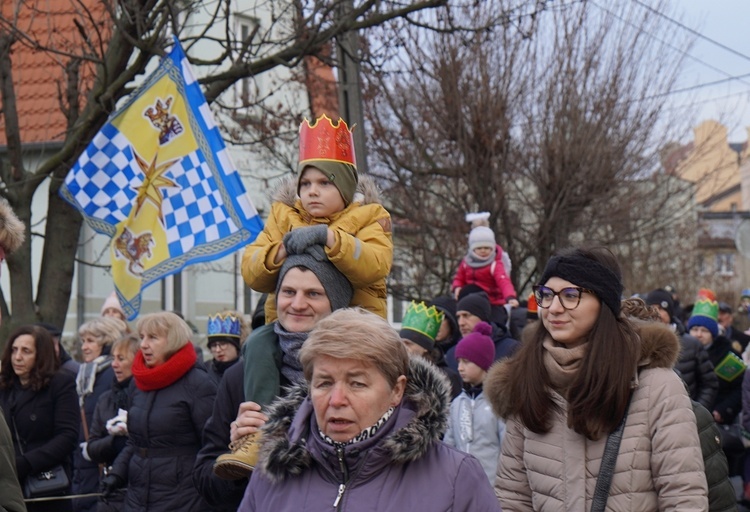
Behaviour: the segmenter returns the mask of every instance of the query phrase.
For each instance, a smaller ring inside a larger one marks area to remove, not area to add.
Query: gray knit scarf
[[[306,340],[310,332],[293,333],[284,329],[278,321],[274,325],[274,331],[278,337],[280,346],[283,351],[281,372],[284,377],[294,384],[300,384],[305,381],[303,371],[299,359],[299,352],[305,340]]]
[[[497,249],[498,248],[494,247],[489,255],[485,258],[481,258],[476,255],[473,250],[469,249],[464,259],[467,265],[472,268],[480,268],[491,264],[495,260],[497,253]]]

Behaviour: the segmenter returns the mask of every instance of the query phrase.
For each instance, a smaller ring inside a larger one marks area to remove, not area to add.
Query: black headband
[[[615,317],[619,316],[620,310],[620,304],[623,288],[620,278],[615,272],[596,261],[578,254],[568,256],[553,256],[548,262],[539,283],[544,284],[552,277],[557,277],[567,280],[576,285],[593,291],[602,302],[614,313]]]

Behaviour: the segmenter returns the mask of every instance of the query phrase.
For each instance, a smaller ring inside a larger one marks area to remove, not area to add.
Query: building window
[[[720,253],[715,255],[715,270],[718,275],[727,276],[734,276],[734,255],[730,253]]]
[[[698,255],[697,260],[697,266],[698,274],[702,276],[702,275],[706,275],[706,266],[705,257],[702,255]]]
[[[237,16],[237,33],[239,36],[238,46],[241,47],[248,43],[247,39],[257,33],[258,20],[257,19],[244,16]],[[247,106],[250,104],[252,87],[251,78],[247,77],[239,80],[239,98],[242,105]]]

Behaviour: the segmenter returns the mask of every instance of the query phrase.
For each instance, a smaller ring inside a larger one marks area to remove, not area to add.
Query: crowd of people
[[[746,318],[735,318],[710,290],[702,289],[689,312],[681,307],[673,290],[659,289],[624,301],[621,270],[613,252],[597,246],[558,250],[546,264],[527,302],[520,301],[510,278],[511,260],[496,240],[484,214],[472,214],[466,254],[458,264],[450,294],[410,303],[397,331],[386,320],[386,279],[391,269],[393,249],[390,216],[380,203],[373,181],[357,174],[350,129],[325,117],[301,125],[298,179],[281,183],[263,233],[244,251],[241,274],[250,287],[266,295],[250,322],[240,311],[224,310],[208,316],[206,358],[194,344],[194,332],[180,314],[165,311],[141,315],[130,328],[114,293],[96,318],[79,327],[80,361],[71,358],[60,341],[61,331],[48,323],[18,327],[7,339],[0,366],[0,506],[9,511],[315,511],[446,510],[455,512],[592,510],[671,511],[737,510],[731,475],[743,476],[750,485],[750,457],[744,457],[743,432],[750,431],[750,420],[739,413],[750,408],[749,335],[750,289],[742,301]],[[8,254],[24,241],[9,244],[0,227],[0,246]],[[15,219],[0,203],[0,218]]]

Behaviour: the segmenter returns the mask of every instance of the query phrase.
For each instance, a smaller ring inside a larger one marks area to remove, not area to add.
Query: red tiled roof
[[[305,84],[308,92],[313,119],[325,114],[334,120],[339,118],[339,108],[337,88],[338,86],[332,67],[322,60],[314,56],[308,56],[304,58],[305,70]],[[327,61],[330,61],[330,45],[327,45],[323,51],[321,57]]]
[[[76,2],[50,2],[39,0],[29,2],[0,2],[0,15],[6,19],[15,19],[19,37],[12,46],[10,54],[22,144],[62,141],[65,137],[66,121],[61,105],[61,98],[65,97],[65,66],[71,62],[71,55],[78,54],[85,49],[82,30],[98,50],[98,37],[107,37],[104,28],[107,17],[103,10],[102,2],[95,0],[84,0],[81,4],[89,4],[93,20],[97,20],[95,28],[89,18],[80,15],[80,4]],[[84,83],[91,78],[93,65],[86,63],[81,66],[79,83]],[[0,115],[0,145],[6,145],[5,120]],[[83,90],[79,92],[81,109],[89,86],[82,86]],[[81,32],[74,24],[74,18],[81,23]]]

